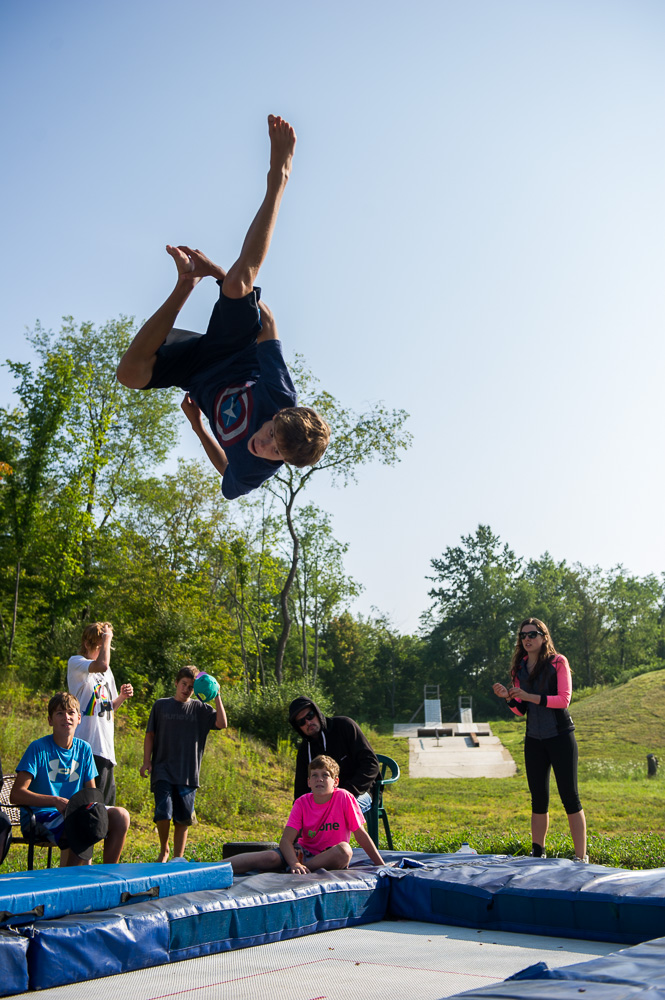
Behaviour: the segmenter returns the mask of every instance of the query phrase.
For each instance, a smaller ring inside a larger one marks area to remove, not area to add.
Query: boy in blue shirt
[[[271,153],[266,195],[246,235],[239,257],[227,273],[198,250],[183,245],[166,247],[178,270],[175,289],[156,313],[145,323],[120,361],[116,376],[128,388],[147,389],[177,386],[185,390],[182,408],[214,468],[223,476],[222,493],[229,500],[251,492],[276,473],[284,461],[299,467],[314,465],[324,455],[331,434],[327,423],[311,408],[298,406],[295,389],[284,361],[274,318],[254,284],[268,251],[291,167],[297,137],[290,123],[271,114],[268,119]],[[204,337],[174,328],[175,319],[197,283],[206,276],[217,278],[221,290]],[[212,434],[204,427],[203,414],[208,420]]]
[[[79,701],[72,695],[62,691],[52,697],[48,706],[48,719],[54,733],[32,742],[23,755],[17,767],[16,779],[10,796],[12,804],[28,807],[34,812],[38,835],[49,839],[54,845],[59,846],[65,832],[65,814],[70,799],[83,789],[94,789],[97,772],[90,745],[73,735],[81,720]],[[101,806],[108,812],[108,833],[104,839],[103,863],[118,863],[123,848],[130,822],[129,813],[123,808]],[[61,866],[75,866],[90,863],[92,855],[92,846],[79,854],[68,848],[62,848]],[[21,824],[24,835],[29,826],[30,811],[21,808]]]

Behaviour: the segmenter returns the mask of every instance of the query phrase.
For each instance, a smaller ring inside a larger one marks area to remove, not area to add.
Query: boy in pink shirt
[[[319,869],[336,870],[347,868],[352,856],[349,840],[351,833],[374,865],[383,865],[384,861],[365,829],[363,815],[353,795],[339,787],[339,764],[325,754],[312,759],[308,769],[308,785],[311,791],[299,797],[294,804],[281,838],[279,849],[241,854],[229,859],[235,875],[256,869],[265,871],[282,870],[296,874],[305,874]]]

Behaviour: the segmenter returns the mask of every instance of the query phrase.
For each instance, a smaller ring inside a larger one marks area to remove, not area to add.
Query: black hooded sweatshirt
[[[345,716],[325,717],[315,702],[305,697],[298,697],[289,706],[289,720],[302,739],[297,755],[294,788],[294,799],[310,791],[307,783],[309,762],[319,755],[325,754],[333,758],[340,766],[339,787],[344,788],[356,797],[370,790],[379,774],[379,762],[367,739],[356,722]],[[321,730],[311,739],[304,736],[293,719],[304,710],[310,708],[316,712],[321,724]]]

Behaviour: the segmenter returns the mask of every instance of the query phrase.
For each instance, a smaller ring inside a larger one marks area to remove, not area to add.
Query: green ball
[[[207,673],[203,672],[197,675],[194,682],[194,694],[203,702],[207,702],[211,701],[216,697],[220,690],[220,686],[216,679]]]

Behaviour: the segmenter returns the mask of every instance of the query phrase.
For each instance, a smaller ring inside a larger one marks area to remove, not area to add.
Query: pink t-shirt
[[[320,804],[315,803],[312,792],[300,796],[293,806],[286,825],[291,828],[301,830],[300,845],[311,853],[319,853],[336,844],[349,841],[350,835],[364,825],[363,815],[354,796],[344,789],[336,788],[330,800]]]

